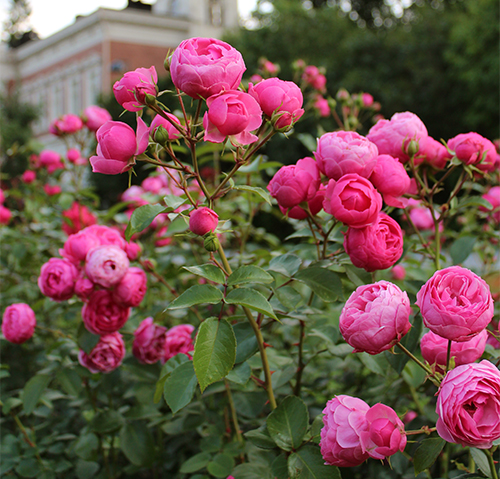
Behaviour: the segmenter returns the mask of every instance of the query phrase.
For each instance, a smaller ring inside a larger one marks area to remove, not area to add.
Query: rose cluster
[[[5,196],[5,195],[2,189],[0,189],[0,224],[5,225],[9,224],[10,221],[12,217],[12,212],[8,208],[4,206]]]

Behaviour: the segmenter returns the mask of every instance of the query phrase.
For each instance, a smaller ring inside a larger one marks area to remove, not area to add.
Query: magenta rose
[[[401,196],[408,192],[410,185],[410,178],[403,165],[396,159],[388,155],[380,155],[377,158],[375,167],[369,179],[382,195],[384,200],[387,205],[401,208],[407,205],[408,200],[405,201]]]
[[[52,122],[48,130],[53,134],[57,136],[68,134],[72,134],[82,129],[83,127],[83,123],[82,119],[78,116],[73,114],[66,114]]]
[[[80,364],[88,369],[93,373],[103,372],[104,373],[108,373],[114,370],[120,366],[125,355],[125,346],[121,334],[116,332],[110,334],[102,335],[98,343],[88,355],[82,350],[79,351],[78,359]]]
[[[39,162],[40,166],[45,167],[50,175],[51,174],[58,169],[63,169],[64,167],[61,157],[58,153],[52,150],[43,150],[39,156]]]
[[[205,130],[204,140],[216,143],[223,143],[228,136],[232,144],[247,145],[256,141],[259,138],[250,132],[259,128],[262,123],[262,112],[260,107],[256,100],[249,94],[235,90],[230,91],[225,91],[217,95],[209,97],[207,101],[208,110],[203,117],[203,126]]]
[[[452,157],[445,146],[440,142],[429,136],[425,139],[421,140],[419,144],[419,150],[418,155],[415,159],[415,165],[424,162],[430,165],[435,169],[441,170],[444,169],[447,163]]]
[[[158,92],[157,83],[158,79],[155,67],[152,65],[149,69],[143,68],[138,68],[134,71],[126,72],[122,78],[113,85],[113,92],[118,103],[125,109],[133,112],[140,111],[145,105],[145,95],[148,94],[156,97]]]
[[[325,91],[326,82],[327,80],[325,75],[320,72],[319,68],[313,65],[307,65],[303,72],[302,78],[307,84],[320,91],[323,92]]]
[[[84,123],[87,128],[92,131],[97,131],[101,126],[107,122],[112,120],[111,114],[105,109],[95,105],[93,105],[84,109],[82,117]]]
[[[101,335],[112,333],[119,330],[128,320],[130,313],[130,308],[118,304],[114,301],[112,292],[107,290],[97,290],[92,293],[88,302],[82,307],[82,319],[87,330],[94,334]]]
[[[59,249],[59,254],[76,265],[79,266],[81,262],[85,260],[88,252],[101,244],[99,238],[95,235],[91,233],[87,228],[74,234],[69,235],[62,249]]]
[[[273,198],[275,198],[280,206],[284,208],[292,208],[304,202],[312,200],[315,197],[320,185],[320,174],[315,161],[310,156],[297,161],[297,165],[287,165],[280,168],[276,173],[268,185],[267,188]]]
[[[377,145],[379,154],[386,154],[397,158],[403,163],[409,162],[408,147],[411,140],[419,143],[428,137],[427,129],[418,116],[410,112],[403,112],[401,113],[395,113],[390,120],[382,119],[377,122],[370,130],[367,136],[368,139]]]
[[[96,218],[85,205],[82,205],[75,201],[69,209],[62,212],[63,221],[62,230],[68,235],[74,234],[87,227],[93,225],[97,222]]]
[[[319,138],[317,144],[317,150],[313,153],[318,164],[318,168],[330,179],[338,180],[346,174],[355,173],[365,178],[369,178],[377,162],[378,150],[376,145],[364,137],[355,132],[347,131],[327,132]]]
[[[137,267],[131,267],[130,266],[121,280],[115,287],[113,293],[113,297],[116,302],[124,306],[131,307],[137,307],[142,302],[147,290],[147,278],[145,272],[141,269]]]
[[[343,467],[352,467],[360,465],[369,458],[369,454],[361,447],[361,435],[367,428],[366,414],[370,409],[368,405],[361,399],[345,395],[339,395],[328,401],[324,410],[323,422],[324,426],[321,430],[321,436],[320,447],[322,456],[326,464]]]
[[[483,355],[488,337],[488,333],[486,329],[467,341],[461,342],[452,341],[451,346],[450,358],[455,358],[455,366],[459,366],[464,364],[473,363]],[[431,365],[435,364],[437,371],[444,372],[447,360],[448,340],[439,336],[431,331],[429,331],[421,338],[420,347],[423,358]]]
[[[364,269],[369,272],[389,268],[397,262],[403,253],[403,236],[402,231],[398,223],[388,215],[380,212],[374,224],[361,228],[348,228],[347,232],[344,239],[344,247],[352,262],[356,267]]]
[[[170,62],[170,72],[174,85],[189,96],[196,99],[202,98],[206,99],[223,91],[236,90],[240,83],[246,67],[241,54],[229,44],[217,39],[195,37],[183,41],[173,53]]]
[[[500,223],[500,186],[493,186],[481,197],[487,201],[493,206],[490,210],[492,219],[497,223]],[[484,207],[480,206],[480,210],[485,211],[489,211]]]
[[[132,353],[141,363],[148,364],[153,364],[162,359],[165,352],[165,345],[167,328],[154,323],[152,317],[144,319],[134,333],[134,339],[132,347]]]
[[[438,394],[436,409],[439,418],[436,424],[438,434],[445,440],[449,442],[482,449],[488,449],[492,447],[493,442],[500,438],[500,371],[491,362],[484,360],[479,363],[468,364],[459,366],[448,372],[441,384]]]
[[[489,140],[474,132],[469,132],[471,133],[460,134],[449,140],[447,143],[450,150],[454,151],[456,157],[466,165],[474,165],[481,170],[486,171],[493,171],[495,167],[497,154],[494,144]]]
[[[250,82],[248,93],[254,97],[258,102],[262,110],[273,122],[274,128],[279,129],[291,126],[303,115],[304,111],[302,107],[303,103],[303,96],[301,90],[294,82],[281,80],[277,78],[269,78],[254,85]]]
[[[12,212],[6,207],[2,205],[0,205],[0,224],[7,225],[8,225],[12,217]]]
[[[153,139],[153,140],[157,141],[156,133],[159,127],[163,127],[166,131],[168,136],[168,140],[171,141],[178,139],[182,136],[179,131],[172,123],[182,126],[180,120],[174,115],[165,111],[164,113],[171,121],[164,118],[160,115],[156,115],[151,123],[150,128],[150,135]]]
[[[202,207],[193,210],[190,214],[189,224],[189,228],[193,233],[198,235],[203,236],[209,232],[213,232],[217,228],[219,216],[211,209],[206,207]]]
[[[165,362],[172,357],[180,353],[186,354],[191,359],[191,353],[194,349],[192,334],[195,328],[189,324],[182,324],[171,328],[167,331],[166,336],[164,355],[162,361]]]
[[[36,175],[35,171],[31,170],[25,170],[23,174],[22,175],[22,181],[27,184],[29,184],[33,183],[36,179]]]
[[[408,295],[395,285],[386,281],[380,281],[376,283],[358,287],[351,295],[343,307],[339,321],[339,329],[345,341],[354,348],[354,352],[365,352],[374,355],[391,348],[408,332],[411,326],[409,319],[411,311]]]
[[[141,118],[137,118],[137,133],[128,125],[122,122],[110,121],[101,126],[97,132],[96,136],[98,143],[96,154],[89,159],[94,172],[105,174],[119,174],[129,170],[135,163],[135,157],[143,153],[146,149],[148,145],[149,129]]]
[[[89,279],[93,282],[103,287],[108,289],[120,282],[127,272],[129,265],[129,260],[124,250],[114,245],[101,245],[90,250],[87,254],[86,258],[85,271]]]
[[[95,284],[89,279],[83,276],[79,276],[75,284],[75,293],[82,302],[87,302],[95,289]]]
[[[74,264],[64,259],[56,258],[51,258],[48,262],[43,265],[38,280],[38,285],[42,293],[55,301],[61,301],[66,300],[72,297],[74,293],[74,288],[78,275],[78,271]]]
[[[326,194],[326,190],[324,186],[320,184],[319,190],[315,194],[315,195],[312,199],[307,201],[310,213],[314,216],[318,214],[323,208],[323,202]],[[281,212],[290,218],[297,219],[301,220],[307,218],[308,214],[305,209],[300,206],[295,206],[290,208],[286,208],[279,206]]]
[[[459,266],[453,266],[435,272],[433,276],[424,284],[417,294],[417,299],[416,303],[420,308],[425,326],[435,333],[444,338],[459,342],[467,341],[486,328],[493,317],[494,311],[492,296],[488,284],[481,278],[469,270]]]
[[[370,181],[354,173],[342,176],[339,181],[330,180],[327,186],[325,199],[323,205],[325,211],[330,214],[343,223],[354,228],[362,228],[375,222],[379,213],[382,208],[382,198]]]
[[[2,333],[7,341],[16,344],[22,344],[33,336],[36,324],[36,319],[34,311],[32,310],[30,306],[24,303],[16,303],[7,307],[4,312],[2,319],[2,325],[1,327]]]
[[[314,101],[313,106],[321,117],[326,117],[330,116],[331,112],[330,106],[327,99],[320,95],[317,95]]]
[[[91,225],[85,230],[95,235],[99,238],[101,245],[113,245],[117,246],[125,251],[127,243],[123,237],[121,236],[119,231],[113,228],[102,225]]]

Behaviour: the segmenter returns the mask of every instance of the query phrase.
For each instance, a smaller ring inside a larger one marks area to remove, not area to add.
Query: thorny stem
[[[411,435],[426,434],[428,435],[433,432],[436,431],[436,427],[430,428],[427,426],[425,426],[418,430],[413,430],[405,431],[405,433],[407,436]]]

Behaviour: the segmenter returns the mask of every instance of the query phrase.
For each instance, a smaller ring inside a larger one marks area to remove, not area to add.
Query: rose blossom
[[[50,133],[58,136],[75,133],[83,128],[83,122],[81,118],[76,115],[72,114],[66,114],[61,117],[53,121],[49,128]]]
[[[258,102],[263,112],[271,119],[276,115],[276,122],[273,124],[276,129],[279,129],[293,125],[304,114],[303,103],[303,96],[301,90],[294,82],[281,80],[277,78],[269,78],[254,85],[250,82],[248,93],[254,97]]]
[[[423,161],[430,165],[434,168],[440,170],[444,169],[451,156],[446,147],[440,142],[429,136],[421,141],[419,145],[419,151],[418,155],[415,159],[415,164],[418,164]]]
[[[474,165],[481,170],[486,171],[493,171],[496,163],[496,150],[494,144],[489,140],[474,132],[469,132],[471,133],[460,134],[451,139],[447,143],[449,149],[455,152],[455,156],[466,165]]]
[[[38,279],[38,285],[42,293],[55,301],[61,301],[66,300],[72,297],[74,293],[74,288],[78,275],[78,270],[72,263],[64,259],[56,258],[51,258],[48,262],[42,265],[40,275]]]
[[[485,329],[469,340],[462,342],[458,342],[452,341],[451,346],[450,358],[455,357],[455,366],[459,366],[464,364],[473,363],[482,356],[488,337],[488,331]],[[446,365],[447,359],[448,340],[439,336],[431,331],[429,331],[421,338],[420,345],[422,356],[429,364],[436,364],[438,371],[443,372]]]
[[[149,69],[143,68],[138,68],[133,71],[126,72],[122,78],[114,83],[113,88],[113,92],[118,103],[125,109],[133,112],[140,111],[145,105],[145,95],[147,94],[157,97],[158,89],[156,84],[158,80],[156,68],[152,65]]]
[[[190,231],[200,236],[203,236],[209,232],[213,232],[217,228],[218,222],[218,216],[212,209],[205,207],[195,209],[190,213],[189,226]]]
[[[377,158],[375,167],[369,179],[382,195],[386,205],[403,208],[409,201],[401,198],[400,197],[409,191],[410,185],[410,178],[403,165],[396,159],[388,155],[380,155]]]
[[[36,319],[34,311],[32,310],[30,306],[24,303],[14,303],[6,308],[3,315],[1,329],[5,339],[14,344],[22,344],[33,336],[36,324]]]
[[[99,238],[87,229],[81,230],[77,233],[69,235],[62,249],[59,249],[59,254],[73,263],[78,266],[86,257],[88,252],[101,244]]]
[[[113,245],[117,246],[125,251],[127,243],[124,238],[121,236],[119,231],[113,228],[102,225],[91,225],[85,230],[89,233],[93,234],[98,237],[101,245]]]
[[[319,68],[313,65],[308,65],[305,69],[302,78],[305,82],[314,88],[324,93],[327,80],[325,75],[320,72]]]
[[[25,170],[22,176],[22,180],[24,183],[29,184],[33,183],[36,179],[36,175],[35,171],[31,170]]]
[[[59,194],[62,192],[62,188],[58,185],[54,185],[46,184],[43,187],[43,188],[45,192],[48,196],[54,196]]]
[[[486,328],[494,314],[492,298],[488,284],[481,278],[469,270],[459,266],[453,266],[435,272],[433,276],[424,284],[417,294],[417,299],[416,303],[420,308],[425,326],[435,333],[444,338],[459,342],[467,341]]]
[[[204,140],[215,143],[221,143],[225,141],[226,137],[230,137],[230,141],[234,144],[247,145],[256,141],[259,138],[250,132],[257,129],[262,123],[262,111],[257,101],[249,94],[235,90],[231,91],[226,91],[208,98],[207,103],[208,110],[203,117],[203,126],[205,130]]]
[[[313,104],[313,106],[321,117],[326,117],[330,116],[331,112],[330,106],[327,99],[326,99],[321,95],[317,95]]]
[[[491,212],[491,216],[496,223],[500,223],[500,186],[493,186],[481,197],[487,201],[492,204]],[[480,211],[488,211],[485,207],[480,206]]]
[[[87,254],[86,259],[85,270],[87,275],[91,281],[105,288],[110,288],[120,282],[127,272],[129,265],[128,257],[123,249],[113,245],[102,245],[91,249]]]
[[[323,421],[324,425],[321,431],[321,439],[320,443],[321,453],[323,458],[327,464],[342,467],[352,467],[360,465],[369,458],[368,453],[362,448],[360,440],[360,435],[367,427],[366,414],[370,408],[363,400],[353,397],[345,395],[339,395],[328,401],[323,412]]]
[[[398,264],[393,267],[391,271],[391,275],[394,280],[399,281],[403,281],[406,276],[406,271],[404,267],[402,265]]]
[[[61,157],[58,153],[52,150],[43,150],[39,156],[39,162],[40,166],[47,168],[49,175],[58,169],[63,169],[64,167]]]
[[[340,315],[339,328],[344,339],[354,348],[354,352],[367,352],[373,355],[389,349],[397,343],[410,329],[409,317],[411,312],[409,297],[395,285],[386,281],[380,281],[374,284],[362,285],[356,289],[345,304]]]
[[[170,72],[174,85],[189,96],[196,99],[202,98],[206,99],[225,90],[237,90],[246,67],[241,54],[229,44],[217,39],[196,37],[182,41],[173,54],[170,61]]]
[[[113,292],[106,290],[97,290],[92,293],[87,303],[85,303],[82,309],[82,319],[87,330],[94,334],[103,335],[117,331],[127,322],[130,312],[130,308],[119,305],[113,299]]]
[[[376,145],[364,137],[355,132],[347,131],[327,132],[319,138],[317,142],[317,149],[314,153],[320,171],[325,174],[328,178],[338,180],[346,174],[355,173],[362,177],[369,178],[377,162],[378,150]]]
[[[410,112],[404,112],[400,113],[395,113],[390,120],[383,119],[378,121],[370,130],[367,136],[368,139],[377,145],[380,154],[386,154],[397,158],[403,163],[409,161],[409,156],[407,151],[408,145],[412,140],[419,143],[427,138],[428,134],[425,126],[418,116]]]
[[[171,122],[164,118],[160,115],[156,115],[151,123],[150,128],[150,134],[153,140],[157,141],[156,135],[157,131],[160,126],[164,128],[168,135],[168,140],[171,141],[175,140],[181,137],[182,135],[176,127],[172,125],[172,122],[182,127],[180,120],[174,115],[168,112],[164,112],[165,115],[173,121]]]
[[[320,188],[312,199],[307,201],[310,213],[314,216],[318,214],[323,208],[323,202],[326,194],[326,190],[324,186],[320,184]],[[302,220],[308,217],[308,213],[300,206],[294,206],[290,208],[285,208],[279,205],[280,211],[285,215],[290,218]]]
[[[192,336],[195,327],[189,324],[180,324],[182,325],[174,326],[167,331],[166,336],[164,355],[162,361],[165,362],[169,359],[177,354],[182,353],[186,354],[191,359],[191,353],[194,349],[194,346]]]
[[[0,205],[0,224],[7,225],[8,225],[12,217],[12,213],[9,209],[2,205]]]
[[[500,371],[491,362],[484,360],[479,363],[468,364],[459,366],[448,372],[441,384],[438,394],[436,409],[439,418],[436,424],[438,435],[448,442],[484,449],[492,448],[492,443],[500,438]]]
[[[143,153],[146,149],[148,145],[149,129],[141,118],[137,118],[137,133],[128,125],[122,122],[114,121],[110,121],[101,126],[97,132],[96,136],[98,143],[96,155],[90,158],[93,172],[105,174],[120,174],[132,168],[135,163],[135,157]]]
[[[124,306],[131,307],[136,307],[141,303],[146,293],[147,287],[147,278],[145,272],[141,269],[137,267],[130,267],[119,283],[115,287],[113,293],[113,299],[118,303]]]
[[[63,219],[62,230],[68,235],[74,234],[87,227],[95,224],[97,221],[96,217],[92,214],[86,206],[82,205],[74,201],[70,209],[63,211],[62,215]]]
[[[164,354],[167,328],[154,323],[152,317],[144,319],[134,333],[134,339],[132,347],[132,354],[142,363],[149,364],[153,364],[162,359]]]
[[[323,205],[325,211],[330,214],[343,223],[354,228],[362,228],[375,222],[379,213],[382,208],[382,199],[380,195],[373,186],[371,182],[355,173],[342,176],[338,181],[331,179],[327,186],[325,199]]]
[[[88,301],[88,300],[95,289],[95,284],[89,279],[83,276],[79,276],[75,283],[75,287],[74,291],[80,300],[84,302]]]
[[[315,161],[310,156],[297,161],[297,165],[287,165],[280,168],[271,180],[267,187],[272,197],[276,199],[281,208],[292,208],[306,201],[310,201],[315,197],[320,185],[320,174]]]
[[[402,231],[398,223],[388,215],[380,212],[374,224],[361,228],[348,228],[347,232],[344,239],[344,247],[354,266],[365,269],[368,272],[385,269],[395,264],[399,259],[403,252],[403,236]]]
[[[67,151],[67,155],[68,161],[69,161],[74,164],[80,166],[85,165],[88,163],[88,159],[82,156],[80,151],[76,148],[72,148]]]
[[[90,130],[95,132],[105,123],[112,120],[111,114],[105,109],[95,105],[92,105],[84,109],[83,113],[82,118],[86,127]]]
[[[98,343],[88,355],[82,350],[79,351],[78,359],[80,364],[88,369],[93,373],[103,372],[104,373],[108,373],[120,366],[125,355],[125,346],[121,334],[116,332],[110,334],[102,335]]]

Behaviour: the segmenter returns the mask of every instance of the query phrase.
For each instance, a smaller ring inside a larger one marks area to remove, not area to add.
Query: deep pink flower
[[[12,212],[6,207],[2,205],[0,205],[0,224],[4,225],[8,225],[12,217]]]
[[[67,151],[67,157],[70,162],[76,165],[80,166],[85,165],[88,163],[88,159],[82,156],[80,151],[76,148],[72,148]]]
[[[36,174],[35,171],[31,170],[25,170],[22,176],[23,183],[30,184],[34,182],[36,178]]]
[[[121,334],[116,332],[110,334],[102,335],[98,343],[88,355],[82,350],[79,351],[78,359],[80,364],[88,369],[93,373],[103,372],[104,373],[108,373],[114,370],[120,366],[125,355],[125,346]]]
[[[312,199],[307,201],[310,213],[314,216],[318,214],[323,208],[323,203],[326,193],[326,188],[322,184]],[[285,208],[279,205],[280,210],[282,213],[290,218],[302,220],[308,217],[307,211],[300,206],[294,206],[290,208]]]
[[[157,83],[158,79],[155,67],[151,66],[149,69],[143,68],[138,68],[133,71],[126,72],[122,78],[113,85],[113,92],[117,101],[126,110],[135,112],[141,110],[145,105],[145,95],[148,94],[156,97],[158,92]]]
[[[59,194],[63,191],[62,190],[61,186],[57,185],[44,184],[43,188],[45,192],[48,196],[54,196]]]
[[[63,169],[64,167],[61,157],[58,153],[52,150],[43,150],[39,156],[39,165],[46,168],[49,174],[51,174],[58,169]]]
[[[95,105],[93,105],[84,109],[82,117],[85,125],[89,130],[93,131],[97,131],[101,126],[107,122],[112,120],[111,114],[105,109]]]
[[[440,142],[429,136],[425,139],[422,139],[419,145],[419,150],[418,155],[415,159],[415,165],[424,162],[430,165],[435,169],[441,170],[444,169],[451,156],[446,147]]]
[[[330,116],[331,112],[331,110],[327,99],[326,99],[321,95],[317,95],[313,104],[313,106],[317,111],[321,117],[326,117]]]
[[[48,130],[53,134],[57,136],[68,134],[72,134],[82,129],[83,127],[83,123],[82,119],[78,116],[73,114],[66,114],[61,117],[53,121]]]
[[[377,157],[376,164],[369,179],[377,189],[383,196],[385,203],[390,206],[399,207],[405,207],[408,201],[400,197],[407,193],[410,187],[410,178],[403,165],[396,159],[388,155],[381,155]]]
[[[497,223],[500,223],[500,186],[493,186],[481,197],[487,201],[492,204],[491,214],[492,219]],[[484,211],[488,211],[485,207],[480,206],[480,210]]]
[[[486,171],[494,171],[496,163],[497,154],[494,144],[489,140],[474,132],[462,134],[461,133],[447,142],[449,149],[455,152],[455,156],[466,165],[474,165],[481,170]]]
[[[78,271],[74,264],[64,259],[56,258],[52,258],[42,266],[38,280],[38,285],[42,293],[55,301],[61,301],[66,300],[72,297],[74,292],[75,283],[78,277]]]
[[[153,364],[162,359],[165,352],[165,345],[167,328],[154,323],[152,317],[144,319],[134,333],[134,339],[132,347],[132,353],[141,363],[148,364]]]
[[[128,320],[130,313],[130,308],[119,305],[114,301],[112,292],[107,290],[97,290],[92,293],[87,303],[85,303],[82,309],[82,319],[87,330],[94,334],[101,335],[105,335],[119,330]]]
[[[87,302],[92,294],[95,290],[95,284],[89,279],[84,276],[79,276],[76,282],[74,291],[77,297],[84,302]]]
[[[79,266],[82,261],[85,261],[87,254],[91,249],[101,245],[100,241],[98,237],[86,229],[74,234],[69,235],[62,249],[59,249],[59,254],[76,265]]]
[[[325,92],[326,82],[327,80],[325,75],[320,72],[319,68],[313,65],[308,65],[305,69],[302,78],[307,84],[311,86],[315,89],[321,92]]]
[[[34,311],[32,310],[30,306],[24,303],[15,303],[6,308],[3,315],[1,330],[6,340],[15,344],[22,344],[33,336],[36,324],[36,319]]]
[[[219,216],[211,209],[206,207],[196,208],[190,213],[189,226],[190,231],[200,236],[203,236],[209,232],[213,232],[217,228]]]
[[[70,209],[63,211],[62,215],[63,219],[62,230],[69,235],[74,234],[84,228],[95,224],[97,221],[96,217],[92,214],[86,206],[82,205],[75,201],[72,205]]]
[[[127,243],[118,230],[114,228],[109,227],[102,225],[91,225],[85,230],[88,232],[98,237],[101,245],[115,245],[119,247],[125,251]]]
[[[113,293],[113,297],[116,302],[124,306],[131,307],[137,307],[142,302],[147,290],[147,276],[143,270],[137,267],[130,267],[119,283],[115,287]]]
[[[124,250],[117,246],[113,245],[100,245],[88,251],[85,262],[85,271],[89,279],[93,282],[107,289],[118,284],[128,271],[129,265],[129,260]]]
[[[165,362],[172,357],[180,353],[186,354],[191,359],[191,353],[194,349],[192,334],[195,328],[189,324],[182,324],[171,328],[167,332],[164,355],[162,361]]]

